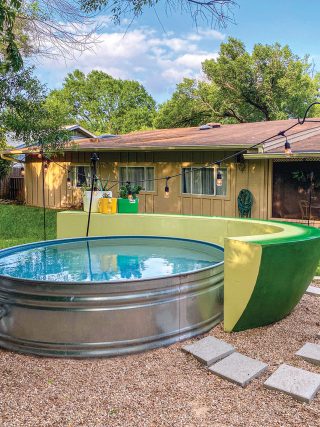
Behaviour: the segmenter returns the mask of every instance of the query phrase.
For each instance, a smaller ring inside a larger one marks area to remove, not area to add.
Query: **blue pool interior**
[[[94,282],[142,280],[188,273],[208,268],[223,262],[223,248],[206,242],[182,239],[155,237],[122,237],[79,238],[37,243],[7,249],[0,251],[0,275],[27,280],[70,283],[83,283]]]

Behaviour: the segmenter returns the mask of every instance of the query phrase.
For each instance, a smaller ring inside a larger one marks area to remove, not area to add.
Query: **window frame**
[[[216,165],[212,166],[200,165],[191,165],[187,166],[181,166],[180,192],[182,197],[189,197],[217,199],[230,200],[230,167],[226,165],[219,167]],[[185,193],[183,191],[183,170],[186,169],[202,169],[200,168],[213,169],[214,173],[214,185],[216,182],[218,169],[224,169],[227,171],[227,175],[226,194],[224,195],[216,195],[216,185],[214,186],[215,194],[192,193],[193,182],[191,178],[191,192]]]
[[[121,186],[120,179],[120,168],[126,168],[127,170],[130,168],[144,168],[144,185],[141,186],[145,188],[146,180],[146,169],[148,168],[152,168],[153,170],[153,175],[154,181],[156,178],[156,168],[154,164],[147,165],[135,164],[136,165],[119,164],[118,167],[118,171],[119,187]],[[143,188],[140,192],[140,193],[147,194],[151,194],[155,195],[157,193],[156,182],[155,180],[154,183],[154,189],[152,190],[146,190]]]
[[[72,178],[74,177],[72,169],[82,167],[87,167],[90,171],[91,165],[88,163],[78,163],[76,164],[70,164],[69,169],[70,169],[71,187],[73,189],[81,189],[82,187],[82,185],[78,186],[76,181],[76,183],[75,185]],[[91,184],[86,184],[89,185]]]

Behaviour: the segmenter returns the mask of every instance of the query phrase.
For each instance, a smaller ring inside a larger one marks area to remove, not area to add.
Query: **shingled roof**
[[[136,132],[105,139],[101,138],[89,138],[72,141],[65,146],[65,151],[130,151],[128,150],[136,151],[140,150],[147,151],[156,150],[160,151],[167,150],[200,150],[237,149],[249,147],[286,129],[297,122],[296,119],[287,120],[224,125],[203,130],[198,127],[168,129],[144,131]],[[314,148],[320,150],[320,123],[312,122],[308,122],[303,125],[298,125],[287,133],[288,136],[296,141],[301,140],[302,147],[308,136],[312,142]],[[38,150],[34,147],[18,151],[16,150],[8,150],[4,154],[15,154],[33,152]]]

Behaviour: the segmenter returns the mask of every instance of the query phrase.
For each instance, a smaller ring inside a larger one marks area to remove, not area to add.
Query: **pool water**
[[[58,241],[44,242],[0,251],[0,275],[28,280],[62,282],[76,282],[80,283],[131,280],[141,280],[187,273],[211,267],[223,261],[223,250],[215,245],[204,242],[193,241],[185,239],[146,237],[107,237],[105,238],[73,239]]]

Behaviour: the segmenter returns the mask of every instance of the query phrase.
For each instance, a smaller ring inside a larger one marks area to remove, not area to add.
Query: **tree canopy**
[[[227,42],[221,44],[220,51],[216,59],[208,59],[202,65],[205,81],[186,80],[177,86],[176,90],[171,99],[162,105],[155,123],[157,127],[197,125],[209,120],[236,123],[266,120],[267,121],[302,116],[307,105],[317,99],[319,85],[319,75],[311,76],[311,67],[307,57],[300,58],[292,52],[288,46],[283,47],[279,44],[269,45],[256,44],[253,48],[252,53],[247,52],[243,43],[236,39],[230,37]]]
[[[107,10],[115,23],[120,23],[121,19],[128,16],[132,18],[137,18],[148,8],[154,9],[156,5],[160,5],[168,11],[175,9],[180,9],[181,12],[189,13],[195,21],[202,19],[210,23],[215,22],[221,26],[225,26],[228,21],[232,19],[232,8],[237,4],[235,0],[80,0],[80,3],[83,10],[89,13],[103,10]]]
[[[28,54],[49,56],[62,55],[66,57],[73,56],[76,51],[80,52],[91,47],[97,41],[99,30],[97,23],[97,12],[103,11],[118,25],[123,18],[128,17],[133,20],[138,18],[148,7],[158,16],[154,6],[158,4],[168,12],[178,9],[191,15],[195,21],[202,19],[211,25],[217,23],[223,27],[232,17],[232,8],[235,4],[235,0],[208,0],[202,1],[190,0],[64,0],[0,0],[0,66],[8,66],[18,70],[23,66],[23,58]]]
[[[46,104],[49,110],[54,109],[62,117],[65,124],[70,124],[77,123],[90,130],[95,133],[125,133],[133,131],[152,127],[155,114],[155,102],[142,85],[136,81],[116,79],[101,71],[95,70],[86,75],[82,72],[77,70],[72,73],[68,74],[64,81],[62,89],[58,90],[53,90],[48,97]]]
[[[17,71],[9,70],[4,70],[0,71],[0,139],[3,141],[8,134],[23,142],[27,145],[42,145],[48,151],[56,151],[68,138],[66,131],[61,128],[62,123],[60,114],[53,109],[49,110],[46,106],[45,102],[47,94],[46,88],[33,76],[33,70],[30,68]]]

